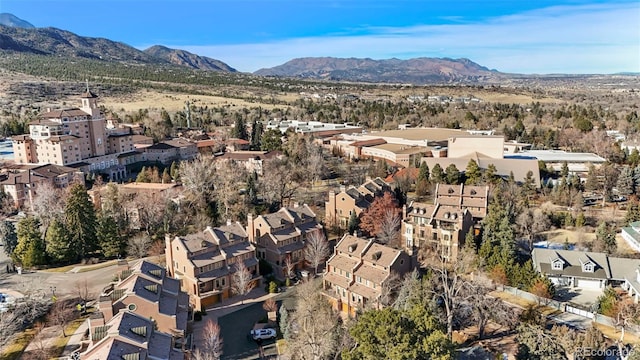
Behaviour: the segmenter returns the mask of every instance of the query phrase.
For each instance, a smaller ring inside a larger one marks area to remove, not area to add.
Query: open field
[[[151,110],[163,108],[169,112],[183,110],[187,101],[197,106],[202,107],[206,106],[211,107],[229,106],[242,108],[261,107],[266,109],[283,108],[284,106],[280,104],[271,104],[257,101],[253,102],[247,100],[220,96],[198,95],[194,95],[178,93],[162,92],[155,90],[141,90],[131,95],[114,97],[108,97],[101,99],[102,103],[108,108],[118,111],[136,111],[140,109],[149,109]],[[296,96],[288,95],[278,99],[288,101],[295,100]]]

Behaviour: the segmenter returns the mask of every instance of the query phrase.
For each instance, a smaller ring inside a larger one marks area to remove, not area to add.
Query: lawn
[[[28,329],[17,335],[13,343],[5,348],[0,356],[0,360],[18,360],[28,345],[35,336],[35,329]]]
[[[62,354],[70,338],[76,331],[86,320],[86,316],[74,320],[65,327],[65,331],[66,337],[60,336],[53,341],[51,345],[50,351],[52,357],[58,357],[62,356]]]

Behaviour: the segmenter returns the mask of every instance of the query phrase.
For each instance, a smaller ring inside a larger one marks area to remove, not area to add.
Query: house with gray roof
[[[623,227],[621,233],[622,236],[628,245],[636,251],[640,252],[640,220],[635,222],[631,222],[628,227]]]
[[[170,275],[181,281],[182,287],[189,295],[192,306],[196,309],[201,309],[219,302],[232,296],[231,285],[237,268],[236,264],[243,262],[245,267],[251,274],[256,286],[260,285],[261,278],[254,245],[250,243],[248,235],[244,227],[239,223],[228,222],[226,225],[214,228],[208,227],[202,232],[184,236],[166,237],[166,247],[165,251],[167,268]]]
[[[307,204],[300,205],[296,204],[292,207],[284,207],[273,213],[256,216],[249,214],[247,224],[247,232],[250,242],[256,246],[257,257],[266,261],[273,267],[275,276],[280,279],[285,279],[288,271],[287,266],[289,262],[293,270],[302,269],[305,265],[304,253],[305,241],[313,232],[320,232],[324,229],[318,222],[315,214]]]
[[[557,285],[589,290],[602,290],[607,286],[619,286],[628,291],[629,295],[637,302],[640,297],[640,259],[634,259],[613,257],[603,253],[581,251],[534,248],[532,258],[535,269]]]
[[[118,276],[118,281],[100,296],[98,305],[106,323],[121,311],[129,311],[148,318],[152,318],[158,329],[175,337],[182,338],[186,335],[189,312],[189,296],[181,290],[180,280],[170,278],[163,267],[143,260],[131,268],[122,271]]]
[[[122,311],[107,321],[100,314],[89,319],[89,345],[86,351],[79,356],[81,360],[142,360],[146,359],[171,360],[185,360],[185,352],[176,347],[175,339],[169,334],[156,330],[155,320],[127,311]]]

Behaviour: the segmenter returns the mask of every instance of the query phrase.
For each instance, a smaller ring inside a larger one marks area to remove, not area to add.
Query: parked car
[[[276,330],[271,328],[265,328],[261,329],[251,330],[250,334],[253,340],[265,340],[272,339],[276,338]]]

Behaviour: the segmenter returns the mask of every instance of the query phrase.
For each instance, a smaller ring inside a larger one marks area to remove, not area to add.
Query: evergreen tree
[[[606,221],[602,221],[599,225],[596,230],[596,238],[595,243],[592,247],[594,251],[602,251],[608,254],[612,254],[616,252],[617,248],[616,235],[615,231]]]
[[[497,169],[494,164],[489,164],[483,175],[483,179],[485,183],[490,184],[497,184],[499,179],[500,179],[498,175],[497,174]]]
[[[435,164],[431,172],[431,182],[435,184],[442,183],[444,182],[445,178],[444,170],[442,168],[439,164]]]
[[[592,163],[589,167],[588,172],[587,179],[585,183],[585,190],[592,192],[599,188],[599,182],[597,176],[597,172],[595,167]]]
[[[487,216],[482,220],[483,228],[482,243],[479,251],[479,255],[486,260],[487,265],[490,269],[497,265],[502,265],[508,272],[514,261],[516,253],[515,240],[515,233],[509,221],[510,217],[508,211],[508,207],[501,203],[499,194],[497,194],[489,206]]]
[[[422,162],[419,168],[419,172],[417,177],[417,181],[429,181],[430,175],[429,168],[426,162]]]
[[[166,184],[171,183],[171,177],[169,173],[169,169],[167,168],[165,168],[162,175],[162,183]]]
[[[261,141],[261,150],[266,151],[278,150],[282,150],[282,134],[279,130],[273,129],[268,129],[263,135]]]
[[[11,256],[13,253],[18,243],[18,240],[14,224],[8,221],[0,221],[0,242],[3,246],[4,251],[7,256]]]
[[[568,163],[565,161],[564,160],[561,167],[560,176],[565,179],[568,177],[569,173]]]
[[[356,230],[358,230],[360,224],[360,220],[358,216],[356,215],[355,211],[352,211],[349,218],[347,230],[349,234],[353,234]]]
[[[65,219],[65,224],[70,236],[71,248],[75,259],[81,259],[98,249],[96,234],[96,216],[94,208],[83,185],[79,184],[75,184],[70,188],[64,215]]]
[[[46,259],[45,244],[43,240],[39,229],[40,223],[37,218],[30,216],[20,220],[17,225],[17,231],[18,243],[13,254],[12,258],[15,262],[20,263],[23,267],[28,268],[46,263]]]
[[[628,166],[624,166],[621,171],[618,177],[616,185],[619,194],[624,195],[629,195],[634,193],[634,187],[633,170]]]
[[[117,223],[111,216],[99,216],[97,230],[96,232],[97,240],[103,255],[108,258],[115,257],[124,253],[127,245],[124,237],[120,236]]]
[[[150,183],[151,181],[147,168],[143,166],[141,170],[136,179],[136,182],[141,183]]]
[[[640,206],[638,202],[636,201],[631,201],[628,206],[627,213],[625,217],[625,223],[628,224],[632,222],[639,221],[640,221]]]
[[[231,137],[240,139],[247,140],[249,139],[245,120],[240,113],[236,113],[236,119],[231,133]]]
[[[49,227],[46,233],[45,239],[46,247],[46,252],[53,263],[58,264],[68,263],[74,259],[73,252],[70,248],[70,241],[69,236],[62,222],[55,218],[54,218]]]
[[[262,122],[255,119],[253,120],[251,133],[250,146],[251,150],[259,150],[261,147],[261,143],[263,132],[263,126]]]
[[[467,165],[465,172],[465,184],[470,185],[477,185],[481,183],[482,177],[481,170],[476,161],[472,159],[470,159]]]
[[[177,182],[178,180],[179,182],[179,162],[175,161],[174,160],[171,164],[170,169],[170,174],[173,180]]]
[[[447,184],[459,184],[460,180],[460,172],[456,166],[454,165],[456,164],[451,164],[446,168],[445,172],[446,172],[445,178]]]

